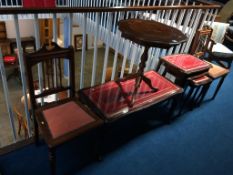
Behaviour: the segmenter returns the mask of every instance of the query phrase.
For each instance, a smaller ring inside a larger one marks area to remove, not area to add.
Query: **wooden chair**
[[[34,53],[26,54],[24,55],[25,61],[28,80],[28,86],[30,97],[32,114],[34,119],[35,139],[36,143],[38,143],[39,135],[38,126],[49,149],[49,157],[51,168],[51,174],[55,175],[56,171],[55,160],[56,160],[55,153],[56,147],[61,144],[100,125],[102,121],[92,113],[88,111],[85,107],[81,105],[75,96],[75,74],[74,51],[73,47],[65,48],[61,48],[55,43],[51,43],[45,45],[39,50]],[[69,96],[65,99],[53,102],[43,105],[37,101],[49,95],[51,95],[60,93],[68,91]],[[37,65],[41,65],[42,68],[43,88],[39,94],[35,94],[34,82],[37,78],[35,71]],[[62,61],[68,60],[69,70],[69,74],[68,76],[70,83],[65,82],[62,69]]]
[[[225,78],[229,72],[233,58],[233,52],[220,43],[215,43],[211,38],[212,33],[212,29],[207,26],[197,32],[195,36],[193,45],[191,47],[191,54],[195,54],[199,57],[205,60],[207,60],[207,63],[211,65],[211,67],[208,72],[208,76],[213,80],[217,79],[221,78],[220,79],[214,93],[212,97],[212,99],[214,99],[219,91],[223,83]],[[203,49],[197,53],[193,51],[198,50],[198,46],[203,48]],[[204,43],[203,41],[204,38]]]

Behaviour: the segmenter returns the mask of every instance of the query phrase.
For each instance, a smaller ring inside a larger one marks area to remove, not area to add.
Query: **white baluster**
[[[116,35],[116,39],[115,52],[114,57],[113,68],[112,73],[111,80],[113,80],[115,76],[117,64],[118,56],[118,52],[120,43],[120,39],[121,35],[119,30],[117,30]]]
[[[80,88],[81,90],[84,86],[84,70],[85,66],[86,52],[86,36],[87,20],[87,15],[85,12],[84,16],[83,31],[82,46],[82,50],[81,65],[80,80]]]
[[[129,48],[131,47],[132,43],[131,41],[127,40],[125,42],[124,51],[124,55],[122,64],[121,69],[120,78],[123,78],[126,65],[126,60],[127,62]]]
[[[92,73],[91,86],[93,86],[95,84],[96,74],[97,58],[98,52],[98,44],[100,28],[99,25],[100,27],[100,13],[97,13],[96,16],[95,31],[94,35],[95,33],[94,37],[95,35],[94,42],[94,51],[93,60]]]
[[[106,32],[108,36],[106,40],[105,47],[105,54],[104,59],[103,70],[102,79],[101,83],[104,83],[105,81],[106,73],[107,65],[108,61],[109,49],[111,38],[111,29],[112,19],[112,15],[110,15],[110,17],[108,21],[107,28],[108,33]]]
[[[6,75],[4,66],[2,52],[0,47],[0,70],[2,78],[3,91],[4,93],[6,104],[7,109],[10,122],[12,132],[13,136],[13,141],[16,142],[16,131],[14,121],[14,117],[15,119],[12,109],[12,105],[10,101],[9,92],[8,88],[7,83]]]
[[[14,17],[14,22],[16,34],[16,42],[18,50],[18,57],[20,68],[21,77],[22,83],[22,88],[23,94],[25,101],[25,111],[27,123],[28,128],[31,126],[30,123],[31,122],[30,117],[28,106],[28,101],[26,100],[27,98],[27,92],[26,83],[24,62],[23,57],[23,53],[21,44],[20,33],[19,27],[18,16],[16,15],[12,16]],[[31,130],[29,129],[28,132],[29,132],[29,136],[31,136]]]

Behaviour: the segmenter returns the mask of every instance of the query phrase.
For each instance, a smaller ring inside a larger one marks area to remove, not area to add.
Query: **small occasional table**
[[[176,84],[177,84],[182,87],[184,87],[186,83],[187,79],[191,78],[192,77],[201,77],[206,74],[207,74],[209,69],[212,66],[206,62],[196,57],[189,54],[175,54],[177,55],[172,55],[166,56],[160,59],[160,61],[159,65],[163,65],[165,66],[165,71],[175,76],[176,80]],[[161,66],[158,66],[158,67],[159,68]]]
[[[152,86],[151,81],[150,79],[144,76],[144,70],[148,57],[148,51],[150,47],[155,47],[164,49],[168,49],[173,46],[180,44],[186,41],[188,39],[187,38],[182,32],[177,29],[161,23],[154,21],[150,20],[136,19],[129,19],[127,20],[123,20],[119,21],[119,29],[122,33],[122,37],[123,37],[145,47],[144,53],[142,54],[138,72],[135,74],[128,76],[124,81],[128,79],[136,78],[135,81],[135,88],[134,88],[132,97],[130,101],[130,106],[133,106],[135,97],[142,81],[143,81],[154,91],[158,91],[157,87]],[[118,83],[120,86],[120,81]],[[127,96],[127,94],[124,95]]]

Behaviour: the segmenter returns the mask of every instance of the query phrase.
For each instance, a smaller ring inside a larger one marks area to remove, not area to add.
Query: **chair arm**
[[[231,42],[232,42],[233,45],[233,39],[231,38],[227,35],[225,35],[225,39],[226,39]]]

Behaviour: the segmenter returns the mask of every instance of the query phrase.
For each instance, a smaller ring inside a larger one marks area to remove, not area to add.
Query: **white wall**
[[[25,37],[34,36],[34,25],[33,21],[35,20],[28,19],[26,20],[19,20],[20,34],[21,37]],[[8,20],[10,21],[5,21],[6,25],[7,34],[7,38],[16,38],[14,22],[13,20]]]

